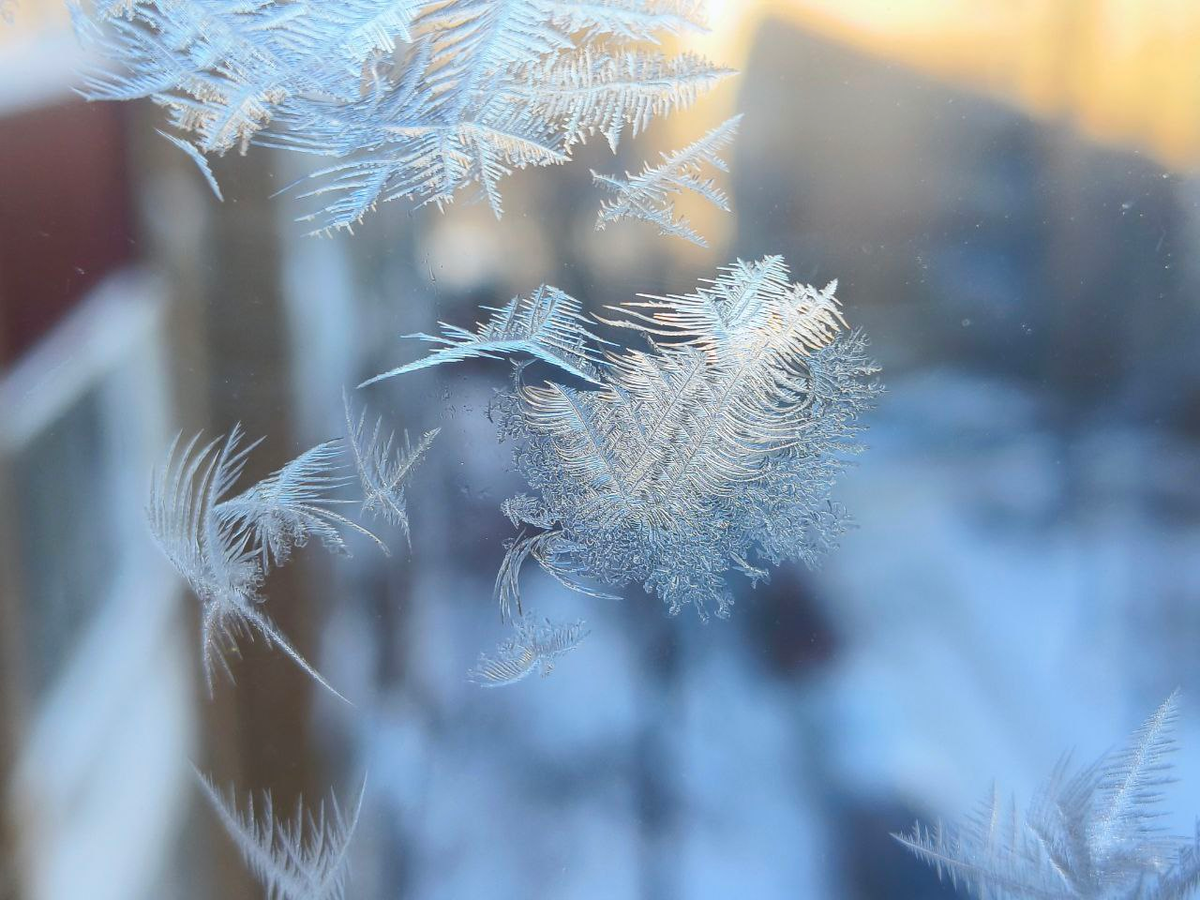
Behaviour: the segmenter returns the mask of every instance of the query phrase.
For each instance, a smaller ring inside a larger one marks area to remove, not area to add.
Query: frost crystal
[[[147,511],[150,530],[159,547],[202,603],[202,654],[206,683],[212,695],[214,670],[219,666],[232,676],[224,653],[236,649],[236,637],[251,631],[263,636],[269,646],[277,646],[320,685],[345,700],[282,635],[262,609],[261,588],[270,566],[286,562],[293,547],[302,545],[313,535],[334,551],[346,552],[342,530],[355,531],[384,546],[375,535],[336,512],[334,507],[355,501],[333,499],[328,495],[348,481],[337,472],[338,441],[317,445],[239,495],[226,499],[244,469],[247,456],[262,440],[243,447],[241,427],[236,425],[226,439],[217,438],[201,447],[198,434],[180,448],[178,434],[170,445],[164,463],[154,474]]]
[[[708,165],[725,172],[729,169],[718,154],[735,137],[741,115],[730,119],[684,149],[663,156],[663,162],[657,166],[647,166],[636,176],[626,173],[625,180],[592,171],[595,182],[616,195],[602,204],[596,226],[596,230],[603,230],[607,225],[627,219],[639,219],[657,226],[663,236],[677,236],[703,247],[708,247],[707,241],[694,230],[685,217],[677,217],[669,195],[685,192],[696,193],[724,212],[729,210],[728,197],[712,180],[701,177],[702,166]]]
[[[410,544],[410,529],[404,491],[418,465],[441,430],[437,428],[424,434],[416,446],[411,445],[406,431],[401,442],[396,440],[394,432],[388,432],[384,437],[384,425],[382,417],[377,420],[369,436],[367,432],[367,414],[365,410],[356,420],[352,413],[348,397],[343,395],[349,443],[364,494],[361,511],[377,513],[391,524],[399,526]]]
[[[537,670],[544,677],[550,674],[558,658],[576,648],[588,633],[582,620],[561,626],[546,620],[538,622],[531,618],[516,621],[514,635],[502,642],[494,655],[481,654],[478,664],[469,675],[470,681],[485,687],[499,687],[519,682]]]
[[[1159,825],[1161,790],[1171,779],[1167,754],[1175,747],[1170,733],[1177,714],[1177,694],[1172,694],[1134,734],[1124,751],[1072,772],[1067,759],[1061,761],[1025,815],[1012,808],[1003,814],[995,790],[976,815],[959,827],[924,828],[918,823],[910,834],[893,837],[957,886],[984,900],[1007,898],[1014,900],[1180,900],[1194,896],[1200,885],[1200,829],[1196,841],[1180,841],[1165,834]]]
[[[576,299],[553,287],[543,286],[527,298],[513,298],[504,308],[482,307],[493,316],[487,323],[479,323],[474,333],[442,322],[443,336],[418,333],[403,336],[441,345],[424,358],[376,376],[362,383],[360,387],[423,368],[471,358],[498,358],[503,355],[521,353],[533,356],[587,381],[598,383],[598,367],[603,362],[592,346],[606,343],[585,328],[586,320]]]
[[[289,559],[292,547],[305,545],[310,535],[319,538],[326,548],[339,553],[348,552],[340,529],[353,530],[370,538],[386,551],[386,547],[371,533],[330,508],[355,501],[332,499],[327,494],[349,483],[350,478],[337,474],[342,449],[338,440],[323,443],[305,452],[279,470],[236,497],[219,503],[215,508],[216,515],[236,533],[248,535],[251,546],[257,547],[263,573],[268,573],[272,564],[282,564]]]
[[[314,3],[301,0],[91,0],[86,6],[71,0],[78,35],[106,64],[86,75],[83,90],[90,99],[124,100],[148,97],[167,109],[171,126],[196,150],[192,158],[262,144],[334,158],[299,196],[320,202],[322,209],[306,217],[320,231],[353,225],[379,202],[401,198],[444,205],[469,184],[477,184],[498,216],[502,210],[498,182],[514,169],[563,163],[574,143],[601,132],[614,147],[625,126],[639,132],[651,118],[688,104],[728,73],[691,54],[671,57],[641,44],[702,26],[701,6],[693,0],[344,0]]]
[[[358,821],[366,785],[364,781],[353,810],[344,812],[333,796],[328,812],[323,802],[314,814],[299,804],[292,820],[276,821],[270,793],[262,794],[261,815],[256,815],[252,795],[244,814],[238,810],[234,798],[222,796],[209,779],[197,773],[197,778],[204,795],[251,869],[273,900],[343,900],[348,869],[347,851]]]
[[[647,350],[605,350],[592,387],[581,388],[558,383],[525,384],[523,366],[517,367],[513,387],[495,403],[502,435],[514,440],[516,465],[535,492],[505,502],[504,513],[527,530],[510,545],[496,585],[503,613],[520,610],[519,568],[529,556],[564,584],[578,589],[585,578],[620,587],[634,582],[663,598],[672,614],[691,604],[702,614],[727,615],[733,599],[726,580],[731,569],[761,581],[768,566],[793,558],[813,564],[844,530],[844,512],[828,498],[847,454],[856,451],[856,422],[880,390],[861,334],[846,331],[832,284],[823,290],[792,283],[782,258],[769,257],[755,263],[736,262],[693,295],[648,298],[617,308],[620,317],[605,323],[639,332],[649,339]],[[591,340],[580,320],[566,324],[574,342]]]

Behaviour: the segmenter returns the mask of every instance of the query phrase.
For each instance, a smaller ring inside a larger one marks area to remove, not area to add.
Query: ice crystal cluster
[[[348,871],[347,858],[349,845],[357,825],[366,785],[364,781],[353,809],[344,811],[334,795],[328,809],[322,802],[314,813],[299,803],[292,819],[276,818],[270,793],[264,792],[258,814],[251,795],[244,813],[237,808],[235,798],[222,795],[209,779],[197,773],[197,778],[202,792],[249,867],[262,884],[270,900],[343,900]]]
[[[522,680],[535,672],[539,672],[543,677],[550,674],[558,658],[575,649],[587,635],[587,629],[582,621],[565,624],[557,624],[549,620],[538,621],[529,615],[514,623],[513,634],[504,640],[493,655],[482,654],[476,666],[469,675],[470,680],[484,687],[496,687],[510,685]]]
[[[401,529],[407,542],[411,547],[410,525],[408,517],[405,490],[417,465],[427,452],[441,429],[435,429],[428,432],[413,446],[406,432],[399,440],[393,431],[386,430],[383,418],[379,416],[372,427],[368,427],[368,415],[365,409],[355,418],[348,397],[343,394],[349,447],[364,495],[361,510],[363,514],[370,513]]]
[[[262,610],[262,587],[271,568],[287,562],[293,549],[315,538],[334,552],[348,552],[344,532],[359,532],[387,553],[387,546],[374,534],[336,510],[361,501],[333,496],[355,479],[345,473],[341,440],[327,441],[309,450],[236,496],[228,496],[240,478],[249,455],[262,441],[244,445],[240,425],[227,436],[202,444],[198,434],[182,445],[177,435],[153,478],[147,512],[151,532],[160,548],[202,604],[201,642],[205,679],[211,695],[216,669],[231,673],[225,653],[236,650],[236,638],[254,632],[284,652],[312,678],[341,697],[295,648]],[[405,438],[402,445],[384,433],[379,421],[368,438],[365,412],[355,420],[347,403],[352,455],[365,494],[364,511],[379,505],[389,521],[407,530],[403,492],[414,468],[437,432],[428,433],[414,449]]]
[[[728,577],[738,571],[756,582],[768,576],[767,567],[795,558],[812,564],[838,537],[846,524],[843,510],[830,500],[831,487],[856,445],[857,420],[879,391],[863,335],[847,330],[832,283],[824,289],[793,283],[782,257],[737,262],[689,295],[650,297],[615,308],[615,317],[599,320],[643,338],[641,350],[602,343],[585,325],[578,301],[548,286],[499,310],[474,333],[447,326],[445,337],[419,336],[441,344],[430,356],[386,375],[464,358],[522,351],[577,377],[576,383],[526,383],[524,364],[516,367],[513,386],[494,405],[502,435],[514,441],[516,466],[534,491],[505,501],[504,512],[523,530],[510,545],[496,585],[503,612],[522,612],[518,576],[521,563],[530,557],[566,585],[590,592],[588,580],[619,587],[634,583],[659,596],[673,614],[690,604],[702,615],[727,615],[733,600]]]
[[[614,195],[602,204],[596,226],[596,230],[604,230],[608,225],[628,219],[641,220],[657,226],[661,235],[679,237],[704,248],[709,244],[691,225],[685,217],[676,214],[671,195],[692,192],[722,211],[729,212],[728,196],[710,179],[702,177],[703,167],[708,166],[721,171],[729,171],[719,153],[734,139],[742,116],[735,116],[683,149],[662,155],[663,161],[657,166],[647,166],[637,175],[628,174],[623,178],[592,172],[594,181]]]
[[[983,900],[1183,900],[1200,894],[1200,827],[1195,841],[1170,837],[1160,825],[1162,790],[1171,780],[1167,754],[1175,748],[1170,731],[1177,714],[1177,694],[1173,694],[1141,727],[1122,751],[1075,771],[1064,758],[1042,788],[1026,814],[1011,806],[1003,811],[995,792],[973,817],[959,827],[924,828],[918,823],[911,833],[894,837],[956,886]]]
[[[235,0],[71,0],[78,34],[103,62],[86,76],[84,91],[89,98],[116,100],[150,98],[167,110],[171,127],[210,179],[205,156],[260,144],[332,158],[300,195],[322,206],[308,217],[317,231],[353,225],[380,201],[399,199],[446,204],[466,186],[476,185],[498,216],[501,211],[500,180],[515,169],[566,162],[574,144],[601,134],[615,150],[623,131],[639,132],[653,118],[689,104],[729,72],[692,53],[665,54],[658,43],[662,36],[703,29],[702,4],[696,0]]]

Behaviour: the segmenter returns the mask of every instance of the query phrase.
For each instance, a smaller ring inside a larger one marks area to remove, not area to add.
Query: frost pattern
[[[172,127],[188,134],[202,153],[244,150],[277,115],[295,116],[320,109],[318,97],[347,103],[362,96],[361,81],[369,65],[411,38],[409,24],[426,2],[422,0],[352,0],[336,3],[313,3],[278,0],[93,0],[87,5],[71,3],[78,34],[114,66],[89,72],[83,86],[91,99],[125,100],[149,97],[167,109]]]
[[[364,495],[361,512],[381,515],[387,522],[401,528],[407,542],[411,545],[410,528],[404,491],[416,468],[441,430],[435,429],[425,433],[415,447],[410,442],[406,431],[402,442],[396,440],[394,431],[385,431],[383,417],[378,418],[368,437],[366,409],[356,419],[352,412],[348,396],[343,393],[348,440]]]
[[[386,549],[375,535],[335,511],[336,506],[354,502],[328,496],[349,480],[339,474],[340,441],[332,441],[316,446],[240,494],[226,499],[242,474],[248,454],[261,443],[261,439],[243,447],[241,426],[235,426],[227,438],[217,438],[201,446],[199,433],[180,448],[180,434],[171,442],[165,460],[153,476],[147,512],[150,531],[160,549],[189,585],[202,604],[202,656],[206,684],[212,696],[215,668],[220,667],[233,680],[225,652],[236,652],[237,637],[256,632],[271,646],[277,646],[320,685],[345,700],[285,638],[262,609],[261,587],[271,566],[286,562],[293,547],[304,545],[313,535],[334,551],[347,552],[342,530],[358,532]]]
[[[503,620],[512,618],[515,610],[517,616],[523,616],[519,577],[521,568],[525,560],[532,557],[544,571],[570,590],[600,599],[620,599],[614,595],[601,592],[582,582],[589,574],[569,564],[566,560],[562,535],[555,530],[543,531],[530,534],[523,529],[516,538],[505,543],[506,553],[497,575],[495,590]],[[523,525],[539,518],[537,502],[523,493],[502,503],[502,511],[516,525]],[[554,522],[543,522],[543,527],[552,528]]]
[[[556,288],[543,286],[526,298],[514,298],[502,308],[482,307],[493,316],[485,323],[478,323],[475,333],[442,322],[443,336],[418,333],[403,336],[441,345],[424,358],[378,375],[362,383],[360,387],[423,368],[471,358],[499,358],[503,355],[521,353],[533,356],[587,381],[598,384],[598,367],[604,363],[592,346],[606,343],[588,330],[580,302]]]
[[[279,565],[288,561],[292,547],[305,545],[310,536],[315,536],[331,551],[344,554],[349,553],[340,529],[355,531],[371,539],[386,552],[387,548],[375,535],[330,508],[355,502],[350,500],[332,499],[328,494],[346,485],[351,479],[335,474],[340,469],[341,441],[335,440],[323,443],[305,452],[268,477],[258,482],[246,491],[217,505],[214,511],[233,533],[248,535],[250,546],[258,548],[263,574],[269,573],[272,564]]]
[[[224,198],[219,185],[213,173],[206,157],[191,143],[178,137],[156,129],[156,133],[183,151],[193,162],[198,168],[210,189],[216,198],[223,202]]]
[[[500,644],[493,655],[482,654],[476,666],[469,674],[470,681],[485,687],[497,687],[510,685],[522,680],[536,671],[544,677],[550,674],[559,658],[577,647],[589,632],[582,621],[567,624],[555,624],[548,620],[539,621],[529,618],[514,622],[515,633]]]
[[[524,83],[512,89],[512,98],[529,106],[533,114],[560,127],[565,147],[570,147],[598,133],[615,153],[622,133],[628,126],[636,138],[654,118],[668,114],[672,109],[690,107],[699,96],[731,72],[715,68],[702,57],[691,52],[668,58],[656,52],[634,51],[614,52],[601,46],[598,50],[588,46],[559,54],[523,71]]]
[[[706,248],[709,244],[691,225],[685,217],[676,215],[670,195],[685,192],[692,192],[706,199],[719,209],[729,212],[728,196],[710,179],[702,177],[703,167],[707,165],[724,172],[729,169],[719,154],[735,137],[741,118],[740,114],[728,120],[682,150],[663,155],[663,162],[657,166],[647,166],[637,176],[626,173],[625,179],[592,172],[595,182],[616,195],[602,204],[596,226],[596,230],[604,230],[608,225],[628,219],[643,220],[658,227],[661,235],[679,237]]]
[[[357,825],[366,785],[364,781],[353,810],[344,812],[333,795],[328,813],[323,802],[314,814],[299,804],[291,820],[276,821],[271,795],[264,792],[259,816],[255,812],[253,796],[248,797],[246,812],[239,811],[234,797],[223,796],[208,778],[196,772],[203,793],[250,868],[273,900],[343,900],[348,872],[347,851]]]
[[[959,827],[923,828],[919,822],[911,833],[893,837],[953,883],[982,900],[1017,898],[1035,900],[1184,900],[1200,889],[1200,825],[1194,842],[1168,837],[1159,824],[1161,789],[1172,780],[1167,755],[1176,747],[1170,733],[1177,716],[1177,691],[1134,733],[1125,749],[1074,772],[1066,759],[1060,762],[1026,814],[1012,806],[1003,813],[995,789],[976,815]]]
[[[516,465],[535,493],[506,501],[504,510],[525,532],[511,544],[496,583],[503,613],[520,610],[519,568],[530,556],[566,585],[577,586],[582,578],[617,587],[635,583],[660,596],[673,614],[690,604],[701,614],[727,615],[733,600],[726,579],[731,569],[761,581],[766,566],[797,558],[812,565],[845,529],[845,512],[828,498],[848,454],[856,451],[857,420],[880,392],[862,334],[846,331],[832,284],[823,290],[792,283],[782,258],[770,256],[756,263],[736,262],[692,295],[645,298],[618,308],[621,317],[605,323],[638,332],[648,339],[648,349],[604,350],[598,385],[584,389],[556,383],[524,384],[522,365],[516,368],[513,385],[495,404],[502,436],[514,439]]]
[[[702,29],[702,5],[692,0],[348,0],[320,3],[280,0],[93,0],[86,6],[72,2],[77,34],[107,65],[86,74],[83,91],[90,99],[125,100],[148,97],[167,109],[170,125],[202,155],[266,145],[330,157],[335,161],[314,175],[316,184],[298,195],[323,205],[305,218],[319,231],[352,226],[380,201],[400,199],[445,205],[464,188],[476,184],[497,215],[502,211],[498,182],[515,169],[566,162],[573,144],[601,132],[614,148],[624,127],[639,132],[651,118],[685,106],[729,73],[692,54],[668,56],[653,46],[660,35]]]

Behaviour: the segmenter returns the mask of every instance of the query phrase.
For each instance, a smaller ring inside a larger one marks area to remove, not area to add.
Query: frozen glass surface
[[[143,48],[141,79],[188,59],[206,77],[169,90],[191,101],[83,100],[73,90],[164,94],[162,83],[95,81],[112,44],[86,31],[80,44],[62,0],[0,2],[0,264],[0,894],[23,898],[445,898],[683,898],[1189,897],[1162,873],[1200,860],[1200,539],[1200,7],[1176,2],[709,0],[704,33],[698,3],[665,1],[197,2],[206,15],[247,19],[233,38],[205,19],[154,25],[190,4],[84,2],[108,26],[170,37],[171,52]],[[1019,830],[990,844],[968,825],[952,847],[923,829],[989,812],[994,782],[1000,821],[1016,798]],[[670,84],[579,107],[582,88],[650,74]],[[920,821],[913,843],[978,866],[953,882],[895,839]],[[370,164],[381,148],[403,155],[375,206]],[[1108,754],[1092,782],[1048,781],[1068,751],[1071,773]]]

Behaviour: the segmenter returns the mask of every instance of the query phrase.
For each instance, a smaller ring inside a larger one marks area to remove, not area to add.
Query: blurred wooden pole
[[[202,428],[211,435],[224,434],[240,421],[251,439],[267,438],[247,464],[246,485],[274,470],[300,452],[292,438],[290,375],[275,219],[267,176],[268,157],[262,150],[215,164],[227,200],[221,204],[206,190],[189,159],[154,134],[159,112],[146,105],[134,125],[137,162],[146,174],[141,216],[150,260],[166,273],[173,296],[170,332],[179,428],[189,433]],[[243,637],[229,663],[237,683],[218,678],[211,702],[200,677],[198,604],[189,596],[197,656],[194,661],[204,744],[196,763],[221,787],[236,785],[240,803],[248,792],[271,791],[280,809],[290,809],[301,795],[320,796],[328,787],[314,775],[308,737],[313,683],[279,651]],[[309,581],[298,577],[295,564],[272,571],[265,589],[266,612],[298,649],[316,665]],[[203,810],[199,815],[217,855],[210,870],[215,897],[254,897],[260,892],[216,819]]]

